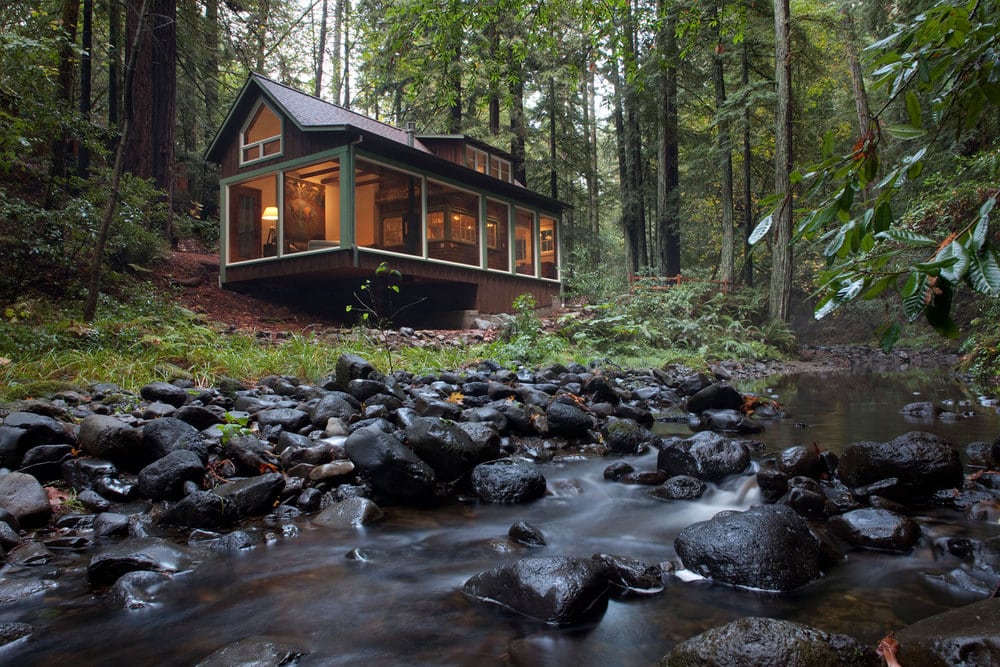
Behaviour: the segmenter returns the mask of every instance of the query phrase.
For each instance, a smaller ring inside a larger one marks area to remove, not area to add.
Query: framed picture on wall
[[[546,229],[540,231],[540,248],[541,252],[554,252],[554,231]]]
[[[398,246],[403,245],[403,218],[398,216],[397,217],[385,218],[382,223],[383,227],[383,245],[387,247]]]

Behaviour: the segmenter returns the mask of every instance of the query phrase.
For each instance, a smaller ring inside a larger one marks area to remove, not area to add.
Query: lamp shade
[[[262,216],[262,220],[267,221],[277,221],[279,216],[277,207],[273,206],[269,206],[264,209]]]

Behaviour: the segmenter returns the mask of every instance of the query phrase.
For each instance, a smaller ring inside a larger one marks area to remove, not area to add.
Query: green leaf
[[[886,131],[892,136],[898,139],[907,140],[923,137],[927,134],[926,130],[909,125],[899,124],[885,126]]]
[[[912,271],[903,289],[903,299],[902,304],[904,315],[912,322],[924,309],[926,305],[925,299],[927,287],[927,276],[916,272]]]
[[[923,125],[922,126],[921,110],[919,100],[915,92],[909,89],[906,94],[906,107],[910,120],[910,124],[913,128],[922,129]]]
[[[919,247],[935,247],[938,243],[927,236],[907,230],[897,229],[888,229],[877,234],[876,238],[897,242],[905,245]]]
[[[943,260],[953,259],[955,261],[950,265],[942,268],[941,275],[946,279],[952,283],[956,283],[964,278],[969,266],[969,257],[963,244],[955,240],[943,248],[938,254],[936,259]]]
[[[892,276],[883,276],[871,285],[862,295],[862,299],[866,300],[870,300],[875,298],[895,283],[895,278]]]
[[[884,201],[875,206],[875,213],[873,219],[873,231],[877,234],[890,229],[893,219],[890,205],[888,201]]]
[[[951,316],[951,310],[953,291],[950,283],[946,280],[937,280],[934,286],[931,301],[924,310],[926,319],[937,332],[945,338],[953,339],[958,337],[960,331]]]
[[[767,235],[773,223],[773,214],[769,214],[759,222],[752,232],[747,241],[749,245],[754,245]]]
[[[969,249],[976,252],[985,244],[987,236],[989,224],[989,215],[996,202],[996,197],[989,197],[982,205],[979,210],[979,217],[972,233],[972,242],[975,244]]]
[[[882,350],[887,353],[892,350],[900,338],[902,329],[899,322],[886,323],[875,332],[879,335],[879,343]]]
[[[824,134],[822,146],[822,155],[824,159],[826,159],[832,156],[834,148],[834,134],[831,129]]]
[[[954,266],[958,260],[956,257],[951,256],[945,259],[936,260],[931,262],[917,263],[913,265],[914,269],[923,273],[936,276],[941,274],[942,270]]]
[[[975,254],[971,258],[969,269],[969,280],[972,287],[977,292],[991,296],[1000,296],[1000,270],[995,253],[990,248]]]

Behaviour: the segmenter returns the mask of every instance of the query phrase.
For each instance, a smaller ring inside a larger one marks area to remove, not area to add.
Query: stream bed
[[[935,560],[933,539],[954,534],[982,538],[1000,534],[1000,524],[967,521],[960,512],[937,509],[915,516],[924,531],[919,546],[907,556],[854,550],[821,579],[791,593],[771,594],[669,577],[661,594],[613,599],[600,621],[587,627],[555,629],[504,614],[466,599],[459,590],[469,577],[507,561],[538,555],[588,556],[607,552],[654,563],[677,560],[673,540],[683,528],[725,509],[745,509],[761,500],[752,474],[725,481],[696,502],[663,502],[650,496],[649,487],[605,481],[602,470],[617,459],[572,457],[538,465],[549,485],[546,497],[525,505],[493,505],[470,500],[432,509],[387,507],[384,521],[358,530],[334,530],[297,520],[292,528],[259,525],[274,536],[250,551],[212,558],[164,586],[152,607],[126,612],[91,594],[80,572],[88,563],[69,554],[45,566],[54,574],[62,567],[71,567],[46,594],[0,606],[0,622],[15,620],[35,625],[37,633],[0,651],[0,665],[193,665],[222,646],[248,636],[267,636],[304,649],[299,665],[653,665],[679,641],[741,616],[760,615],[802,622],[831,632],[846,633],[874,646],[886,634],[931,615],[976,600],[943,591],[926,576],[956,567],[956,562]],[[1000,437],[1000,416],[942,371],[915,370],[902,373],[858,373],[777,377],[737,387],[776,397],[790,414],[757,436],[771,453],[796,444],[815,444],[839,454],[855,440],[888,440],[911,430],[931,430],[963,450],[968,443]],[[975,413],[955,421],[914,421],[898,413],[903,404],[928,400],[957,413]],[[529,548],[507,539],[508,528],[517,521],[527,521],[544,534],[548,546]],[[656,468],[656,452],[626,459],[639,471]],[[660,434],[690,434],[683,424],[658,424]],[[23,576],[8,569],[3,576]]]

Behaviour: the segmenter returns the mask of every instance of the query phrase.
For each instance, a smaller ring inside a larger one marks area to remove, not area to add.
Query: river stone
[[[296,647],[263,637],[247,637],[219,649],[198,663],[195,667],[276,667],[295,664],[298,658],[308,652]]]
[[[508,531],[508,537],[520,544],[531,547],[545,546],[546,542],[543,534],[538,528],[525,521],[518,521],[511,526]]]
[[[557,401],[550,404],[546,412],[549,433],[553,435],[560,435],[570,438],[583,438],[588,436],[589,432],[594,426],[592,417],[575,405]]]
[[[163,417],[146,423],[142,428],[143,445],[148,451],[148,456],[153,460],[159,459],[176,450],[189,450],[197,454],[203,463],[207,458],[207,447],[201,438],[199,430],[190,424],[175,417]]]
[[[700,390],[687,400],[686,408],[689,413],[700,413],[706,410],[739,410],[743,404],[743,396],[735,389],[729,385],[713,384]]]
[[[478,497],[486,502],[507,503],[527,502],[543,497],[546,490],[546,480],[539,471],[523,466],[512,459],[500,459],[495,461],[480,464],[473,469],[471,477],[473,489]]]
[[[153,382],[140,388],[140,396],[144,399],[151,402],[158,401],[172,405],[177,408],[182,406],[188,401],[188,394],[186,390],[182,388],[172,384],[164,382]]]
[[[754,422],[738,410],[732,409],[706,409],[701,412],[699,416],[701,428],[713,431],[739,433],[744,434],[757,433],[763,430],[763,426]]]
[[[285,477],[280,473],[268,473],[263,475],[243,479],[221,485],[214,489],[214,494],[226,500],[230,501],[240,517],[246,517],[264,513],[272,509],[285,487]]]
[[[786,449],[779,453],[777,460],[777,469],[789,477],[803,476],[813,478],[818,478],[827,470],[820,456],[818,449],[815,445],[809,447],[798,445]]]
[[[454,481],[465,475],[478,464],[498,458],[501,454],[499,440],[494,438],[476,441],[455,422],[429,417],[419,417],[412,420],[411,424],[406,430],[407,439],[413,451],[433,468],[440,479],[447,481]]]
[[[346,353],[340,355],[336,363],[335,371],[337,387],[344,391],[347,391],[350,381],[356,379],[367,379],[375,370],[371,363],[357,355]]]
[[[104,511],[97,515],[94,520],[93,526],[94,536],[97,538],[127,536],[129,531],[129,519],[128,515],[119,513]]]
[[[921,533],[919,525],[909,517],[895,513],[885,509],[861,508],[830,518],[826,525],[830,533],[857,547],[868,549],[898,552],[909,552],[919,541]]]
[[[354,464],[371,482],[373,487],[380,493],[397,498],[417,501],[430,499],[434,493],[437,479],[434,470],[413,452],[402,444],[396,437],[375,428],[363,428],[353,432],[344,443],[346,453]]]
[[[279,426],[283,429],[289,431],[296,432],[305,427],[311,425],[310,415],[304,411],[292,408],[276,408],[263,410],[256,415],[260,427]]]
[[[607,567],[609,582],[619,594],[654,595],[664,590],[662,569],[657,565],[651,565],[639,560],[618,555],[601,553],[592,557]]]
[[[100,588],[113,585],[124,573],[141,570],[168,573],[175,573],[187,567],[190,561],[188,553],[168,541],[150,538],[125,541],[107,548],[92,557],[87,568],[87,581],[92,588]]]
[[[923,420],[932,420],[942,413],[942,409],[930,402],[914,402],[906,405],[900,409],[900,413],[906,416]]]
[[[95,488],[99,480],[113,477],[119,473],[113,462],[94,458],[77,458],[64,461],[62,465],[62,474],[68,485],[78,491]]]
[[[158,522],[162,524],[198,528],[213,529],[233,525],[239,519],[239,513],[233,501],[209,491],[203,491],[199,490],[188,494],[158,517]]]
[[[707,487],[706,483],[698,478],[686,475],[678,475],[670,478],[662,484],[651,491],[649,494],[658,499],[670,501],[679,500],[695,500],[701,497],[704,493]]]
[[[938,490],[962,487],[962,466],[958,451],[947,441],[932,433],[912,431],[887,442],[861,442],[850,445],[840,460],[838,473],[842,481],[850,487],[861,487],[889,478],[897,478],[900,482],[893,490],[893,495],[912,496],[927,496]]]
[[[198,482],[205,476],[205,470],[202,461],[195,452],[184,449],[179,449],[171,452],[143,468],[138,474],[138,491],[144,496],[153,500],[172,500],[180,498],[183,494],[184,483],[188,481]]]
[[[322,526],[332,528],[359,528],[376,522],[384,518],[384,512],[372,501],[366,498],[356,497],[350,497],[327,507],[312,519],[313,523]]]
[[[604,443],[610,451],[617,454],[640,454],[646,451],[649,446],[659,439],[650,431],[632,419],[609,419],[604,428]]]
[[[906,667],[921,667],[953,665],[967,666],[1000,665],[1000,598],[989,598],[981,601],[923,619],[897,632],[895,636],[900,645],[897,655],[900,664]]]
[[[692,524],[683,530],[675,540],[675,548],[685,567],[709,579],[742,587],[774,591],[787,591],[801,587],[820,576],[820,547],[807,522],[790,508],[780,505],[768,505],[753,508],[744,512],[729,511],[720,513],[708,520]]]
[[[751,458],[749,450],[743,442],[726,438],[714,432],[704,431],[686,439],[667,441],[658,453],[657,468],[672,476],[681,475],[688,475],[709,481],[719,481],[727,475],[742,473],[749,466]]]
[[[213,553],[220,554],[229,554],[254,548],[257,542],[252,535],[245,531],[241,530],[236,530],[224,535],[213,543],[210,549]]]
[[[173,417],[182,421],[192,426],[199,432],[209,428],[214,425],[223,423],[222,410],[221,408],[212,409],[206,406],[189,404],[182,407],[175,412]]]
[[[47,494],[36,478],[28,474],[17,472],[11,472],[0,476],[0,507],[15,517],[20,527],[27,528],[39,527],[47,523],[52,513]]]
[[[659,663],[661,667],[692,667],[708,665],[743,667],[877,667],[885,664],[873,649],[846,635],[832,634],[803,624],[770,618],[744,617],[702,633],[678,644]]]
[[[140,429],[132,428],[117,418],[105,415],[90,415],[81,422],[78,436],[80,447],[89,455],[99,459],[106,459],[127,470],[137,470],[154,458],[143,446],[143,433]]]
[[[134,570],[121,575],[114,583],[107,597],[107,601],[113,606],[127,610],[133,610],[145,608],[154,603],[156,592],[164,585],[170,581],[170,577],[162,572],[147,570]]]
[[[360,411],[360,406],[354,398],[348,394],[336,391],[331,391],[323,396],[310,412],[311,424],[317,428],[325,428],[331,419],[338,419],[348,422]]]
[[[0,648],[29,636],[34,632],[34,627],[29,624],[20,622],[2,622],[0,625]]]
[[[607,568],[597,560],[566,557],[540,557],[519,560],[473,576],[463,584],[463,593],[477,600],[496,605],[508,610],[553,626],[573,625],[595,620],[606,610],[610,587]]]
[[[61,480],[61,465],[64,461],[69,460],[73,457],[73,446],[68,444],[44,444],[35,446],[27,451],[21,462],[20,471],[33,476],[41,482],[50,482],[56,480]]]
[[[10,428],[19,429],[24,432],[19,439],[19,445],[23,448],[28,448],[41,444],[74,444],[75,440],[66,425],[52,417],[29,412],[12,412],[4,418],[3,426]]]
[[[676,388],[676,391],[679,396],[691,396],[712,385],[712,381],[703,373],[699,372],[683,378]]]

